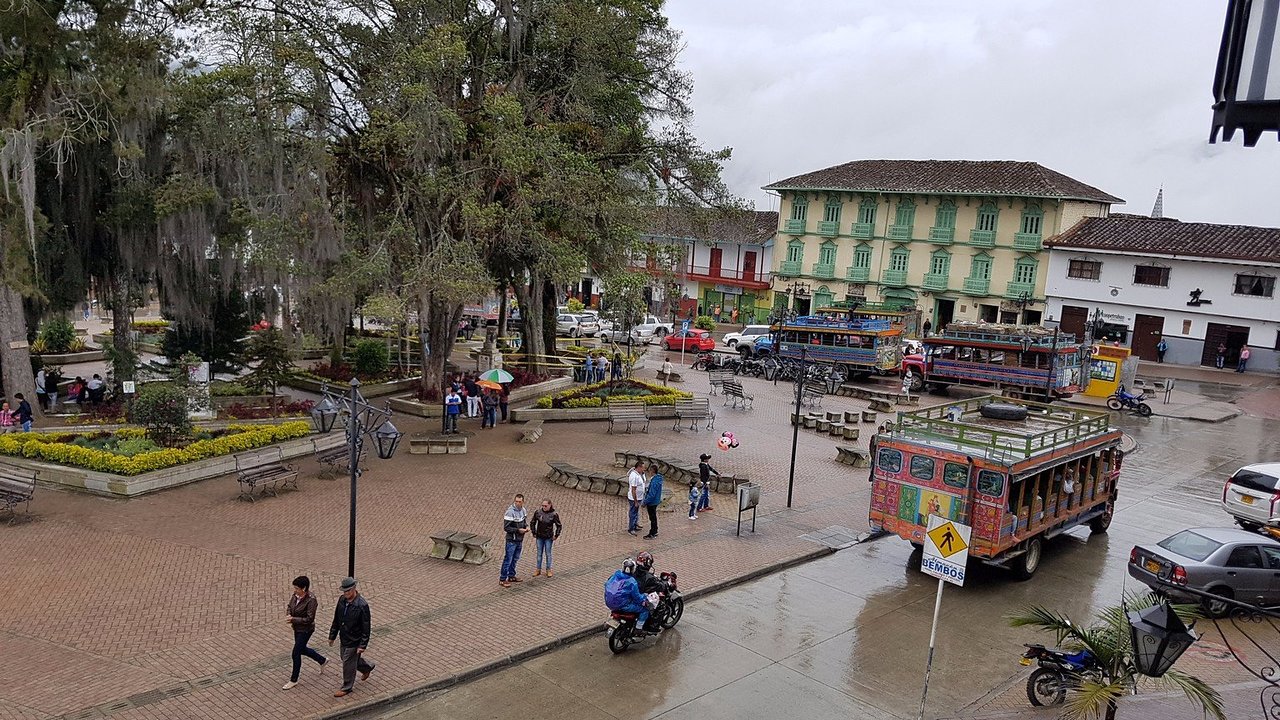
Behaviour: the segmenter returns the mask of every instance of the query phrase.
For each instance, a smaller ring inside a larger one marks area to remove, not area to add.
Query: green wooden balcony
[[[813,277],[831,279],[835,277],[835,268],[834,264],[814,263],[812,270]]]
[[[1034,283],[1028,283],[1013,281],[1009,281],[1005,295],[1006,298],[1017,300],[1024,296],[1029,299],[1034,299],[1035,287]]]
[[[1038,233],[1015,233],[1013,246],[1015,250],[1034,252],[1039,252],[1042,248],[1042,236]]]
[[[931,227],[929,235],[929,241],[936,244],[950,244],[954,241],[955,229],[950,227]]]
[[[797,276],[801,274],[802,263],[799,261],[783,261],[780,266],[779,273],[780,275],[793,276]]]
[[[849,282],[865,283],[869,281],[870,277],[870,267],[848,267],[845,278]]]
[[[887,269],[882,272],[881,283],[888,286],[899,287],[903,287],[907,285],[907,271]]]
[[[970,233],[970,244],[982,247],[994,247],[996,232],[991,230],[983,230],[973,229]]]
[[[911,240],[913,231],[913,225],[890,225],[888,229],[888,233],[887,237],[892,240]]]
[[[806,233],[806,222],[802,219],[788,219],[785,224],[785,232],[789,234],[802,235]]]
[[[854,222],[851,227],[851,233],[852,237],[862,239],[869,239],[874,237],[874,223]]]
[[[984,296],[989,294],[990,279],[986,278],[965,277],[963,285],[963,292],[967,294],[974,295]]]
[[[948,275],[940,273],[928,273],[924,276],[923,289],[934,291],[946,291],[948,288]]]
[[[839,233],[839,221],[820,221],[818,224],[818,233],[823,236],[830,237],[836,237]]]

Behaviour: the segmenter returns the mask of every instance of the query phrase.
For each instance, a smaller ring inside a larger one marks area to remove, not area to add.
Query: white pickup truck
[[[632,327],[630,332],[632,337],[647,344],[657,339],[659,340],[673,333],[673,327],[671,323],[661,321],[655,316],[649,315],[644,317]]]

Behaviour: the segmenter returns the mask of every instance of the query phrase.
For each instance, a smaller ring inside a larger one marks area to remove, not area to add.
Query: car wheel
[[[1202,602],[1203,609],[1208,616],[1212,618],[1220,618],[1226,616],[1231,610],[1233,606],[1230,603],[1206,598]],[[1230,588],[1222,587],[1218,587],[1207,590],[1210,594],[1224,598],[1229,600],[1234,598],[1234,593]]]
[[[737,346],[738,342],[736,339],[734,339],[727,341],[727,343],[728,347],[733,348]]]
[[[923,389],[925,384],[923,376],[919,373],[910,369],[906,371],[909,380],[908,387],[911,391],[918,392]]]
[[[1262,524],[1260,523],[1244,519],[1239,517],[1235,517],[1235,521],[1240,528],[1248,531],[1255,532],[1262,528]]]
[[[657,337],[662,338],[666,337],[668,333],[665,328],[657,328],[654,333]]]

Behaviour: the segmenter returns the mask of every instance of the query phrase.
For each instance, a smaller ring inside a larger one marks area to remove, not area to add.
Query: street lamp
[[[349,384],[349,393],[345,395],[336,395],[330,392],[326,383],[321,389],[322,399],[311,412],[318,431],[323,434],[330,433],[339,414],[345,417],[349,455],[350,492],[348,576],[355,577],[357,498],[357,488],[358,478],[361,473],[359,462],[365,436],[369,436],[376,445],[378,458],[389,459],[393,457],[403,436],[390,420],[391,412],[389,401],[384,409],[374,407],[368,403],[359,391],[360,381],[353,377]]]
[[[1130,625],[1134,660],[1137,672],[1152,677],[1162,677],[1190,645],[1199,638],[1189,630],[1166,601],[1158,605],[1126,613]]]
[[[1243,130],[1245,147],[1253,147],[1264,131],[1280,131],[1280,7],[1280,0],[1229,0],[1226,18],[1213,86],[1214,101],[1210,143],[1215,143],[1220,129],[1225,141],[1230,141],[1236,130]]]
[[[800,348],[800,370],[797,376],[795,391],[795,415],[793,419],[793,439],[791,453],[790,469],[788,485],[787,504],[788,509],[792,507],[793,492],[795,473],[795,465],[798,441],[798,433],[800,422],[801,403],[803,391],[803,385],[806,375],[806,358],[807,346],[802,344]],[[781,347],[780,343],[775,345],[775,353],[780,353]]]

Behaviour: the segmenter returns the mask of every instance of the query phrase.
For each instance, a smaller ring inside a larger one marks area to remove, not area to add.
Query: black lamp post
[[[1198,639],[1186,626],[1173,610],[1168,602],[1141,610],[1126,613],[1130,625],[1134,662],[1138,673],[1152,677],[1162,677],[1190,645]]]
[[[1215,143],[1219,129],[1225,141],[1231,141],[1236,130],[1243,130],[1245,147],[1255,146],[1263,131],[1280,131],[1280,13],[1280,0],[1229,0],[1226,18],[1213,86],[1214,103],[1210,143]]]
[[[347,395],[335,395],[330,392],[327,385],[322,386],[322,400],[313,409],[311,414],[317,430],[324,435],[332,430],[338,415],[345,417],[349,455],[350,491],[348,575],[355,578],[357,498],[357,486],[360,473],[359,458],[365,435],[371,437],[376,446],[378,458],[387,459],[393,457],[403,436],[390,420],[392,412],[389,404],[383,409],[375,408],[367,402],[359,391],[360,383],[358,379],[351,378]]]
[[[806,358],[807,346],[802,344],[800,350],[800,370],[797,376],[795,392],[795,416],[793,424],[793,439],[791,453],[790,469],[788,485],[787,504],[788,509],[792,507],[796,454],[797,456],[798,434],[800,423],[801,402],[803,391],[803,385],[806,374]],[[775,352],[780,352],[780,345],[775,345]]]

